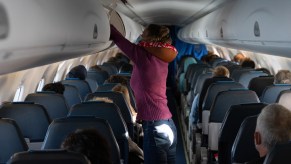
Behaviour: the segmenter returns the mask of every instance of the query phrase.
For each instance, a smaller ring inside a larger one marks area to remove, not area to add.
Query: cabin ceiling
[[[156,24],[184,26],[190,23],[220,7],[228,0],[127,0],[128,3],[122,3],[126,0],[117,0],[117,4],[116,11],[123,13],[137,22],[145,25],[153,23]],[[113,4],[115,0],[100,0],[106,8],[107,7]]]

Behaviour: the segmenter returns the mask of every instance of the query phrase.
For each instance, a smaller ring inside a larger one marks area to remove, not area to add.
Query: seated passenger
[[[242,61],[241,66],[241,67],[246,68],[253,68],[254,70],[255,66],[255,62],[249,58],[246,58]]]
[[[117,75],[111,75],[106,81],[109,83],[119,83],[123,85],[128,85],[129,83],[129,79],[123,76]]]
[[[135,164],[142,163],[144,159],[143,152],[141,148],[129,137],[128,136],[129,153],[129,159],[128,157],[129,164]],[[113,100],[109,99],[111,98],[105,97],[94,97],[88,101],[102,101],[108,103],[113,103]]]
[[[198,122],[198,119],[200,123],[202,120],[202,106],[207,90],[210,85],[218,81],[234,81],[230,78],[229,77],[229,72],[227,68],[223,66],[217,66],[213,71],[213,77],[205,80],[200,93],[196,94],[191,107],[191,112],[189,118],[189,124],[191,125],[195,124],[194,125]],[[191,128],[190,125],[189,128]]]
[[[55,82],[57,83],[50,83],[45,85],[42,89],[42,91],[52,91],[59,94],[63,94],[65,90],[65,86],[60,82]]]
[[[279,70],[275,76],[274,77],[274,84],[291,84],[291,72],[288,70]]]
[[[246,163],[249,164],[263,164],[265,158],[267,154],[275,144],[279,144],[288,143],[291,139],[291,112],[287,109],[281,105],[277,104],[271,104],[267,106],[266,106],[259,115],[257,119],[256,132],[255,130],[254,137],[255,145],[258,152],[259,152],[260,158],[254,160]]]
[[[115,87],[113,87],[112,91],[118,92],[122,93],[128,106],[129,106],[130,110],[133,120],[134,124],[136,122],[136,118],[137,114],[132,106],[130,102],[130,99],[128,90],[126,86],[121,84],[116,85]]]
[[[106,140],[99,134],[97,130],[93,129],[84,129],[80,130],[76,130],[76,132],[70,134],[66,137],[61,146],[61,148],[68,150],[68,151],[80,153],[86,156],[89,160],[91,164],[111,164],[110,155],[110,149]]]
[[[242,53],[238,53],[233,57],[232,61],[239,65],[241,65],[242,61],[246,58],[245,57]]]
[[[87,71],[85,67],[86,66],[80,65],[77,66],[72,68],[68,74],[67,75],[68,78],[79,78],[81,80],[85,80],[87,76]]]

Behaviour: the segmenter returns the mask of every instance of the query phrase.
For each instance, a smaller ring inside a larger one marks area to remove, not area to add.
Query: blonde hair
[[[131,104],[130,99],[128,88],[126,86],[121,84],[118,84],[112,88],[112,91],[122,93],[125,98],[125,100],[130,109],[132,116],[135,116],[136,114],[136,113],[134,109]],[[135,122],[135,117],[134,120]]]
[[[214,68],[216,69],[213,70],[213,76],[224,76],[229,77],[230,74],[228,69],[226,67],[222,66],[218,66]]]
[[[113,103],[113,100],[107,97],[94,97],[88,101],[100,101],[108,103]]]

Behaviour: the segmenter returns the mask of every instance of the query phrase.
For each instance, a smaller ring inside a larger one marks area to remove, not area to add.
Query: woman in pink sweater
[[[177,134],[175,125],[171,118],[172,115],[167,105],[166,88],[166,82],[168,71],[168,62],[174,59],[177,54],[176,49],[170,45],[171,40],[169,34],[169,30],[166,26],[153,25],[149,25],[144,31],[142,35],[142,40],[137,46],[126,39],[111,25],[111,32],[110,39],[133,61],[134,65],[130,83],[135,95],[138,113],[136,119],[142,122],[144,134],[144,142],[143,147],[145,164],[175,163],[176,154]]]

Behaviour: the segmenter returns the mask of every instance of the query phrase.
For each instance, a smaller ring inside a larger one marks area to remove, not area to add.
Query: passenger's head
[[[112,88],[112,91],[117,92],[119,92],[123,94],[128,104],[129,103],[130,105],[130,101],[129,92],[127,86],[126,86],[122,84],[118,84]]]
[[[45,85],[42,89],[42,91],[52,91],[59,94],[63,94],[65,90],[65,86],[60,82],[55,82],[57,83],[50,83]]]
[[[257,120],[256,131],[254,135],[255,142],[256,148],[258,151],[261,157],[266,155],[273,146],[278,143],[285,143],[289,141],[290,141],[291,137],[291,111],[290,111],[281,105],[277,104],[271,104],[267,106],[266,106],[259,115]]]
[[[230,74],[228,69],[224,66],[218,66],[214,68],[213,72],[213,76],[215,77],[220,76],[229,77]]]
[[[245,57],[242,53],[240,53],[236,54],[233,58],[233,62],[239,63],[239,64],[243,62],[241,61],[243,61]]]
[[[79,78],[81,80],[85,80],[87,76],[87,71],[85,67],[86,66],[80,65],[77,66],[72,68],[68,74],[67,76],[70,78]]]
[[[129,81],[126,77],[118,75],[111,75],[107,80],[108,83],[120,83],[124,85],[126,85],[130,82]]]
[[[89,100],[87,101],[100,101],[108,103],[113,103],[113,100],[107,97],[94,97]]]
[[[103,69],[97,65],[94,65],[90,67],[89,70],[102,71],[103,71]]]
[[[277,84],[291,84],[291,72],[288,70],[279,70],[275,76],[274,79],[274,83]]]
[[[146,28],[143,32],[141,36],[143,41],[154,42],[166,42],[171,43],[170,30],[165,26],[158,25],[152,24],[146,27]]]
[[[255,62],[249,58],[246,58],[242,61],[241,66],[244,68],[255,68]]]
[[[69,134],[63,142],[61,147],[69,151],[76,152],[80,153],[86,156],[92,164],[110,164],[112,163],[110,159],[110,149],[107,142],[99,133],[96,129],[80,129],[75,132],[70,134]]]

